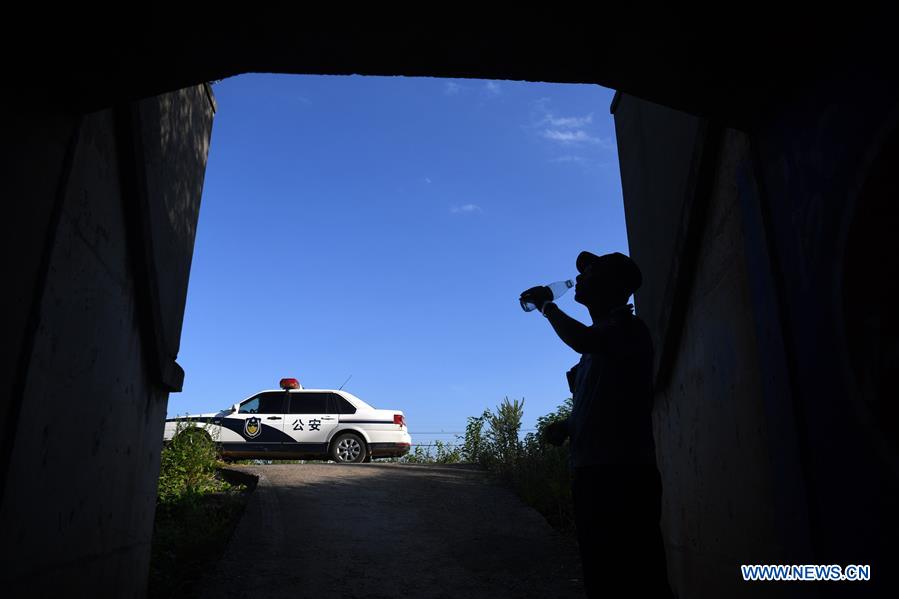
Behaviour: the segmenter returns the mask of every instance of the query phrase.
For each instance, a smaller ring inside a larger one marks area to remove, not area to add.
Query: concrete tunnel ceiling
[[[894,20],[885,7],[852,15],[838,7],[795,18],[748,4],[708,25],[708,15],[611,5],[585,13],[557,6],[491,18],[437,13],[431,5],[398,18],[341,7],[344,18],[249,9],[192,14],[148,4],[99,9],[63,7],[36,16],[7,19],[24,39],[0,38],[6,85],[5,190],[14,294],[6,318],[4,433],[0,447],[7,594],[90,594],[100,587],[120,596],[142,596],[149,562],[163,421],[169,390],[178,388],[176,360],[193,240],[158,217],[173,206],[196,223],[213,113],[204,83],[246,72],[436,76],[596,83],[621,91],[615,119],[626,214],[630,249],[657,287],[640,308],[665,347],[669,385],[657,388],[655,437],[665,481],[666,536],[678,595],[720,597],[743,592],[732,562],[739,555],[767,556],[778,563],[872,563],[875,585],[895,592],[896,581],[875,575],[881,565],[895,563],[899,481],[895,448],[869,420],[894,413],[894,405],[856,391],[849,358],[862,373],[879,359],[884,330],[850,318],[849,344],[840,337],[840,293],[850,311],[872,299],[854,288],[884,262],[857,260],[892,247],[877,227],[888,227],[893,152],[880,153],[899,120]],[[159,160],[161,133],[175,110],[184,118],[166,162]],[[848,230],[856,213],[849,252],[835,233]],[[888,309],[894,296],[884,293],[878,303]],[[883,170],[868,168],[882,154]],[[87,398],[71,411],[72,397]]]
[[[699,15],[669,8],[655,11],[609,4],[587,18],[574,11],[556,8],[554,14],[518,12],[500,17],[468,16],[454,12],[404,13],[392,20],[384,13],[352,13],[348,19],[257,8],[252,14],[143,14],[110,27],[106,18],[91,20],[81,13],[44,29],[42,56],[22,54],[21,44],[9,39],[2,42],[12,75],[23,83],[23,101],[60,104],[75,112],[89,112],[127,101],[249,72],[426,76],[580,83],[595,83],[695,114],[719,118],[731,125],[745,128],[829,70],[889,68],[894,42],[889,18],[877,11],[854,15],[818,7],[816,13],[790,16],[783,13],[723,14],[716,20],[706,10]]]

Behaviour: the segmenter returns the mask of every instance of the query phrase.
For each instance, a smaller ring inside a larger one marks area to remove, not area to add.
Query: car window
[[[299,393],[290,393],[290,404],[289,413],[294,414],[323,414],[330,413],[327,403],[327,398],[328,394],[322,393],[314,393],[303,392]]]
[[[241,404],[238,413],[245,413],[250,414],[265,413],[278,414],[283,413],[284,393],[275,392],[261,394]]]
[[[259,412],[259,402],[260,398],[258,396],[245,402],[240,405],[238,413],[245,413],[254,414]]]
[[[332,405],[335,413],[342,414],[356,414],[356,408],[348,401],[343,397],[337,394],[331,394]]]

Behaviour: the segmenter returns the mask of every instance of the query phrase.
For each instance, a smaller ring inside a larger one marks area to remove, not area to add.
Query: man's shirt
[[[632,305],[623,305],[597,320],[590,328],[593,335],[592,352],[583,354],[580,361],[569,373],[569,383],[573,396],[573,408],[568,423],[571,464],[573,468],[603,464],[656,464],[651,418],[653,349],[648,329],[643,321],[632,314]]]

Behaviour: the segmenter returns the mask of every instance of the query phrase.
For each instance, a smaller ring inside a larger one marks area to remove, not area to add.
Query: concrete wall
[[[894,74],[857,65],[846,70],[834,69],[805,94],[791,99],[771,121],[753,132],[761,207],[766,217],[781,312],[781,319],[806,484],[813,545],[818,563],[871,563],[872,585],[886,596],[899,596],[899,576],[892,573],[899,556],[896,540],[899,529],[899,438],[895,419],[879,421],[889,413],[897,415],[895,383],[899,372],[895,348],[891,363],[878,364],[877,397],[866,397],[862,376],[874,355],[855,356],[847,336],[854,322],[896,313],[896,305],[880,306],[882,290],[897,286],[895,233],[875,225],[855,232],[857,238],[877,239],[868,248],[863,273],[850,271],[846,259],[852,232],[873,175],[872,165],[885,158],[887,197],[881,200],[883,222],[898,223],[895,187],[897,153],[894,149],[899,138],[899,85]],[[896,347],[899,331],[886,320],[875,326],[875,340],[884,347]],[[856,301],[848,313],[845,304],[846,281],[852,276]],[[894,406],[886,414],[873,409],[874,403]]]
[[[728,130],[719,156],[718,173],[701,240],[701,248],[689,297],[683,330],[672,363],[670,381],[656,394],[655,421],[664,490],[663,526],[667,532],[673,583],[683,597],[779,597],[797,597],[797,590],[780,587],[762,589],[743,583],[739,576],[739,565],[759,563],[795,563],[796,549],[808,541],[788,535],[779,518],[779,494],[784,493],[772,464],[775,457],[763,396],[762,375],[745,252],[744,221],[737,192],[736,173],[740,161],[746,159],[746,138]]]
[[[30,243],[8,252],[10,270],[39,282],[22,290],[22,307],[13,317],[31,313],[33,326],[23,317],[20,370],[4,399],[6,447],[1,518],[4,592],[40,597],[60,592],[76,596],[142,596],[145,592],[164,416],[173,373],[177,374],[176,358],[213,111],[207,86],[200,86],[80,117],[35,118],[49,129],[45,158],[35,151],[19,179],[20,200],[41,208],[25,211],[10,227],[17,237]],[[33,139],[27,126],[22,128],[23,140]],[[167,273],[163,281],[154,280],[158,272]]]
[[[6,142],[0,145],[0,174],[8,189],[4,204],[3,233],[1,237],[3,274],[16,291],[5,296],[5,309],[0,311],[5,340],[0,357],[0,485],[5,485],[5,469],[14,440],[19,402],[13,400],[13,396],[20,397],[25,378],[21,371],[30,356],[30,349],[36,325],[37,307],[35,298],[43,288],[51,241],[55,234],[60,199],[64,194],[64,175],[75,151],[78,117],[59,113],[45,113],[32,107],[10,106],[7,113],[17,115],[6,124]]]
[[[683,253],[684,237],[693,206],[694,190],[704,149],[705,123],[699,118],[646,101],[636,101],[631,97],[618,94],[614,104],[622,181],[626,188],[625,216],[630,238],[639,242],[630,244],[630,255],[642,268],[644,282],[635,298],[637,310],[649,327],[655,348],[656,371],[663,353],[662,348],[671,314],[674,293]]]
[[[896,414],[894,396],[896,332],[886,298],[895,297],[896,262],[889,242],[864,243],[868,259],[851,261],[868,276],[874,308],[854,299],[859,322],[876,317],[882,328],[866,331],[864,352],[846,342],[854,312],[846,312],[849,240],[866,238],[854,222],[864,198],[878,192],[881,218],[896,223],[895,187],[885,165],[899,154],[899,90],[887,81],[836,73],[802,96],[790,98],[779,115],[747,132],[736,132],[626,95],[619,98],[615,112],[630,249],[645,273],[646,287],[635,296],[637,310],[651,327],[657,346],[655,434],[664,486],[663,519],[672,585],[681,596],[874,596],[899,592],[899,577],[891,576],[889,563],[896,563],[899,495],[896,425],[879,423],[877,414]],[[753,563],[872,565],[871,583],[811,585],[762,585],[742,582],[738,565]],[[884,231],[869,214],[862,225],[882,240]],[[880,381],[862,384],[859,370],[879,372]],[[872,164],[881,175],[871,193]],[[875,356],[877,365],[858,364]]]
[[[717,131],[695,117],[627,96],[620,97],[615,110],[630,251],[643,270],[645,283],[635,298],[637,311],[653,331],[658,366],[654,415],[658,462],[663,481],[663,518],[672,587],[681,597],[756,596],[760,589],[741,583],[739,564],[785,562],[802,539],[787,540],[779,518],[778,479],[772,464],[772,441],[763,396],[762,372],[746,253],[748,239],[743,235],[744,219],[737,183],[750,153],[746,136],[731,130]],[[765,589],[766,596],[796,596],[791,590]],[[682,314],[673,314],[678,294],[684,295]],[[708,189],[703,188],[702,177],[709,178]]]

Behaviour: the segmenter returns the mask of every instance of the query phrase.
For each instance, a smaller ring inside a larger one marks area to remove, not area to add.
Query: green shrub
[[[521,452],[521,442],[519,438],[524,401],[511,400],[507,396],[496,409],[496,413],[486,412],[489,427],[486,435],[490,458],[487,462],[487,466],[498,471],[505,476],[510,476],[515,468]]]
[[[461,450],[458,446],[438,440],[436,440],[434,444],[436,449],[435,462],[441,464],[450,464],[462,462]]]
[[[160,472],[157,491],[157,503],[162,504],[170,504],[186,500],[209,493],[227,489],[230,485],[214,477],[218,463],[216,447],[216,440],[208,425],[199,426],[190,422],[178,422],[173,439],[165,445],[161,454]]]
[[[461,456],[467,461],[477,463],[494,472],[513,488],[526,503],[539,511],[554,526],[563,530],[573,530],[573,515],[570,490],[569,455],[567,443],[559,448],[543,442],[542,434],[547,425],[555,420],[567,418],[571,413],[572,401],[569,397],[554,412],[538,418],[536,432],[527,434],[522,441],[519,436],[524,400],[518,401],[505,398],[494,413],[487,409],[480,417],[469,417]]]
[[[440,440],[436,440],[433,445],[416,445],[411,452],[399,458],[385,461],[394,461],[402,463],[428,463],[447,464],[458,463],[462,461],[462,452],[460,448],[454,444],[448,443]],[[431,447],[435,448],[434,454],[431,453]]]
[[[466,462],[486,466],[490,458],[490,453],[487,440],[484,433],[484,424],[491,415],[490,410],[485,410],[481,416],[477,417],[469,417],[463,443],[461,450],[462,459]]]
[[[165,444],[162,452],[151,555],[148,595],[151,599],[159,597],[196,597],[197,572],[208,570],[220,557],[246,503],[246,486],[230,484],[216,477],[218,465],[215,436],[210,426],[179,422],[172,440]]]
[[[555,527],[565,531],[574,531],[573,510],[570,491],[569,448],[567,442],[561,448],[543,442],[543,431],[553,421],[569,418],[572,408],[572,398],[568,398],[553,412],[538,418],[536,432],[528,433],[522,440],[520,434],[524,400],[511,400],[507,397],[492,411],[487,409],[478,417],[469,417],[461,446],[437,441],[431,446],[415,446],[412,452],[402,457],[388,460],[409,463],[448,463],[463,462],[477,464],[495,473],[529,505],[537,510]],[[431,447],[437,448],[432,454]]]
[[[559,448],[542,441],[542,434],[548,424],[554,421],[567,418],[571,411],[571,398],[569,398],[552,413],[538,418],[536,432],[527,434],[522,445],[522,450],[511,481],[514,487],[524,501],[542,513],[552,525],[565,530],[572,530],[574,524],[570,490],[569,449],[567,442]]]

